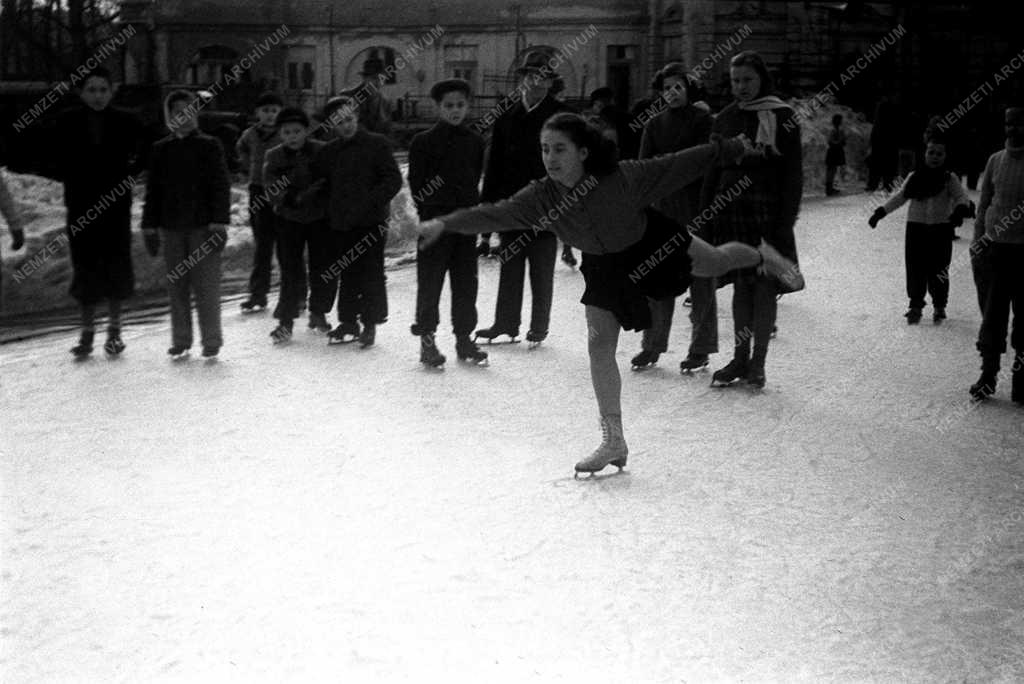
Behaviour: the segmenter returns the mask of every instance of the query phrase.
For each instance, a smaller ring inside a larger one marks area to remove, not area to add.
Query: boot
[[[93,349],[94,331],[90,329],[81,332],[78,344],[70,350],[75,357],[81,359],[90,355]]]
[[[267,307],[267,301],[265,297],[261,297],[254,295],[250,295],[246,300],[241,303],[240,307],[243,313],[252,313],[263,310]]]
[[[434,335],[431,333],[420,335],[420,362],[426,366],[434,368],[438,368],[444,365],[446,358],[438,349],[436,345]]]
[[[654,366],[660,357],[660,353],[649,350],[643,350],[631,359],[631,366],[633,370],[642,370]]]
[[[123,352],[126,347],[121,337],[119,327],[108,327],[107,332],[107,339],[104,345],[104,351],[109,355],[116,356]]]
[[[726,366],[714,372],[712,379],[712,386],[721,387],[730,385],[747,376],[749,369],[749,360],[744,357],[734,357]]]
[[[359,336],[359,340],[360,348],[365,349],[374,345],[375,341],[375,323],[364,323],[363,329]]]
[[[360,336],[361,330],[359,324],[354,322],[341,322],[332,330],[327,335],[329,344],[339,344],[351,342]]]
[[[270,334],[270,336],[275,344],[282,344],[291,339],[293,332],[293,325],[291,321],[286,321],[282,320],[279,324]]]
[[[969,388],[969,392],[973,400],[978,401],[984,400],[994,394],[996,388],[999,370],[999,356],[993,356],[991,357],[983,357],[982,368],[982,372],[977,382]]]
[[[627,464],[628,448],[624,439],[621,419],[621,415],[610,415],[601,415],[602,442],[590,457],[579,462],[575,466],[576,477],[581,472],[596,473],[611,464],[621,470]]]
[[[708,367],[709,362],[709,358],[707,354],[699,354],[690,352],[687,356],[680,364],[680,372],[683,374],[690,374]]]
[[[805,286],[804,279],[797,264],[780,253],[768,243],[762,240],[758,249],[761,256],[761,263],[759,269],[778,280],[790,291],[802,290]]]
[[[480,365],[487,365],[488,361],[488,354],[479,348],[468,335],[460,335],[456,341],[456,350],[457,356],[460,361],[468,361]]]
[[[767,352],[767,346],[764,346],[755,344],[753,353],[749,362],[746,377],[748,384],[757,388],[762,388],[766,385],[765,368],[765,363]]]
[[[907,319],[907,323],[910,325],[914,325],[919,323],[922,317],[922,309],[911,307],[904,315]]]
[[[934,306],[933,317],[933,323],[937,325],[947,318],[944,306]]]
[[[518,330],[502,330],[497,324],[490,327],[477,330],[474,334],[474,339],[482,338],[486,340],[489,344],[496,338],[506,334],[510,338],[510,342],[517,342]]]
[[[323,313],[310,312],[308,319],[308,327],[319,333],[326,333],[330,332],[331,328]]]

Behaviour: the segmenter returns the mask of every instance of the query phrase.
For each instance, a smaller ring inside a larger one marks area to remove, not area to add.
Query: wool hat
[[[472,97],[471,87],[469,83],[463,79],[455,78],[450,78],[439,81],[433,85],[430,91],[430,96],[434,101],[439,102],[448,92],[463,92],[467,98]]]
[[[275,105],[283,107],[284,103],[282,99],[277,93],[267,91],[261,94],[257,99],[254,106],[257,108],[270,105]]]
[[[301,108],[295,107],[284,107],[278,114],[275,120],[275,125],[279,127],[286,123],[299,123],[305,127],[309,127],[310,123],[308,115]]]

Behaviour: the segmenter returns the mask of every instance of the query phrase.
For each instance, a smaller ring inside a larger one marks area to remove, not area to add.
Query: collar
[[[550,94],[547,94],[531,107],[527,103],[525,92],[521,98],[521,103],[524,109],[527,113],[531,113],[543,104],[548,98]]]

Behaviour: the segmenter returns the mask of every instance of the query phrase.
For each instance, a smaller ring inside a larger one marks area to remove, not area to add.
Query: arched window
[[[190,85],[205,86],[218,82],[240,59],[238,52],[229,47],[221,45],[213,45],[200,48],[185,67],[184,82]],[[247,69],[241,73],[241,80],[248,83],[251,79],[251,75]]]

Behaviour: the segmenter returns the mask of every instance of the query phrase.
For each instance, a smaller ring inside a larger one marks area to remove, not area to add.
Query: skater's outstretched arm
[[[622,161],[619,166],[625,178],[635,207],[640,210],[688,185],[701,177],[716,163],[734,163],[753,149],[746,137],[741,135],[734,138],[718,139],[711,143],[648,159]]]
[[[444,231],[465,234],[473,234],[519,230],[533,230],[538,233],[550,226],[542,196],[542,181],[534,181],[508,199],[491,204],[481,204],[471,208],[460,210],[439,218],[422,223],[420,227],[421,247],[430,246]],[[541,222],[543,216],[546,222]]]

